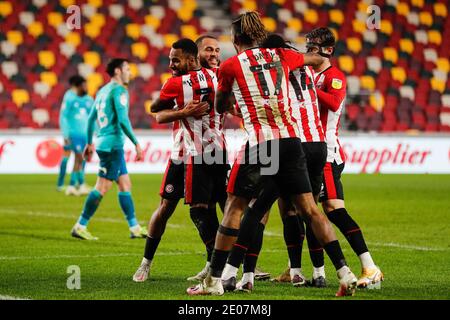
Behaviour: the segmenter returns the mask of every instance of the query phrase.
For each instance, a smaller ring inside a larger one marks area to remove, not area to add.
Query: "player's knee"
[[[248,202],[243,198],[233,195],[229,194],[225,207],[225,211],[224,215],[227,216],[240,216],[244,210],[247,206]]]
[[[344,208],[344,204],[342,200],[337,199],[335,200],[329,200],[322,202],[322,207],[325,213],[327,214],[335,210],[342,208]]]
[[[161,218],[166,221],[169,219],[173,212],[176,206],[176,203],[173,203],[173,201],[166,199],[162,199],[158,213]]]

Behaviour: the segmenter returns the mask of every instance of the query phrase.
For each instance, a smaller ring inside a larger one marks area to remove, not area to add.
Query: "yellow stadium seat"
[[[416,7],[421,8],[424,6],[424,0],[411,0],[411,4]]]
[[[428,42],[434,44],[440,45],[442,42],[442,36],[440,31],[434,30],[429,30],[428,33]]]
[[[177,15],[180,19],[181,21],[186,22],[187,22],[193,18],[193,10],[187,9],[189,8],[182,7],[177,11]]]
[[[375,89],[376,85],[375,81],[373,77],[369,75],[365,75],[360,77],[360,83],[362,88],[372,91]]]
[[[29,34],[36,38],[37,37],[41,35],[44,31],[44,29],[42,23],[38,21],[35,21],[28,26],[28,30]]]
[[[57,77],[55,73],[53,72],[42,72],[40,75],[41,81],[47,84],[51,87],[52,87],[57,84]]]
[[[164,42],[166,47],[171,47],[173,43],[177,41],[180,38],[177,35],[173,34],[166,34],[162,37],[164,37]]]
[[[399,2],[396,7],[397,14],[402,15],[406,17],[409,13],[409,7],[407,3],[405,2]]]
[[[145,60],[147,57],[148,53],[148,49],[146,44],[144,43],[133,43],[131,46],[131,50],[133,55],[140,58],[141,60]]]
[[[329,29],[333,34],[335,38],[336,42],[339,38],[339,36],[337,31],[335,31],[337,30],[333,28],[329,28]]]
[[[106,19],[104,15],[99,13],[95,13],[97,14],[92,15],[90,19],[90,23],[98,27],[103,27],[105,25],[106,21]]]
[[[446,82],[442,80],[437,79],[433,77],[431,80],[431,85],[432,89],[441,92],[439,93],[444,93],[446,85]]]
[[[94,7],[99,8],[102,6],[103,2],[102,0],[88,0],[88,3]]]
[[[448,11],[446,5],[442,3],[435,3],[434,6],[434,11],[435,15],[445,17],[447,17]]]
[[[401,39],[400,42],[400,50],[409,54],[412,54],[414,50],[414,43],[409,39]]]
[[[354,68],[354,62],[352,58],[352,57],[344,55],[338,57],[338,61],[340,69],[347,73],[349,73],[353,72]]]
[[[305,21],[309,23],[314,25],[318,23],[319,16],[318,15],[317,11],[313,9],[307,9],[304,16]]]
[[[170,73],[163,73],[163,75],[162,73],[160,77],[161,83],[162,84],[164,84],[168,79],[172,77],[172,74]]]
[[[139,76],[139,71],[137,65],[134,63],[130,63],[129,65],[130,67],[131,79],[133,79]]]
[[[185,38],[194,39],[198,38],[198,33],[196,27],[192,25],[182,25],[180,29],[181,33],[181,37]]]
[[[156,29],[159,28],[159,27],[161,23],[160,19],[159,19],[156,17],[151,15],[147,15],[146,17],[145,15],[145,24],[148,25],[152,26],[154,30],[158,30]]]
[[[255,0],[244,0],[242,3],[242,9],[243,9],[247,11],[252,11],[257,10],[257,5]]]
[[[80,34],[75,32],[71,32],[67,34],[65,38],[65,42],[69,43],[70,44],[74,47],[76,48],[81,42]]]
[[[8,16],[9,15],[13,12],[12,4],[9,2],[5,1],[1,1],[0,4],[0,15],[4,17]]]
[[[358,11],[366,13],[369,6],[366,2],[362,1],[359,1],[358,4]]]
[[[398,55],[397,50],[391,47],[387,47],[383,49],[383,53],[384,57],[385,60],[393,62],[394,64],[397,63],[398,57]]]
[[[333,9],[329,11],[330,22],[332,22],[341,25],[344,21],[344,15],[342,11],[338,9]]]
[[[369,95],[369,105],[374,109],[379,112],[384,108],[385,102],[384,97],[382,94],[378,93],[374,93]]]
[[[193,11],[197,9],[198,5],[196,0],[183,0],[183,7],[184,7]]]
[[[66,8],[72,5],[75,5],[76,3],[76,1],[74,0],[60,0],[61,7],[62,6]]]
[[[277,23],[276,22],[273,18],[269,17],[265,17],[261,19],[265,27],[268,32],[275,32],[277,27]]]
[[[56,28],[61,24],[65,21],[64,20],[62,14],[58,12],[50,12],[47,17],[48,24]]]
[[[223,34],[219,36],[219,42],[231,42],[231,36],[227,34]]]
[[[133,23],[131,24],[127,24],[126,27],[126,34],[131,38],[136,40],[136,39],[140,37],[140,32],[141,30],[140,25]]]
[[[104,80],[101,74],[97,73],[91,73],[87,78],[87,84],[88,94],[92,96],[94,96],[96,92],[100,87],[103,84]]]
[[[400,82],[403,84],[406,79],[406,74],[405,70],[401,67],[393,67],[391,70],[391,77],[395,80]]]
[[[15,104],[20,108],[23,104],[28,103],[30,100],[30,98],[27,90],[21,89],[14,89],[12,92],[12,99]]]
[[[84,26],[85,34],[92,39],[94,39],[98,37],[100,35],[101,31],[101,27],[92,24],[92,23],[88,23]]]
[[[352,21],[353,30],[361,34],[363,34],[367,29],[366,23],[364,21],[356,20],[356,19]]]
[[[289,28],[297,32],[301,32],[302,28],[302,25],[301,20],[300,20],[296,18],[291,18],[287,23],[288,28]]]
[[[360,52],[362,48],[362,45],[360,39],[355,37],[349,37],[351,38],[347,38],[347,46],[350,51],[356,54]]]
[[[84,62],[89,65],[93,67],[94,69],[98,67],[101,63],[101,58],[98,52],[94,51],[88,51],[83,54],[83,56]]]
[[[153,101],[151,100],[146,100],[144,103],[144,108],[146,113],[150,115],[151,113],[152,115],[151,110],[151,106]]]
[[[54,66],[55,62],[55,57],[52,51],[40,51],[38,55],[39,63],[41,65],[48,69]]]
[[[428,12],[424,11],[426,12],[420,12],[419,15],[419,19],[420,23],[427,26],[431,26],[433,23],[433,19],[432,15]]]
[[[393,28],[391,22],[388,20],[381,20],[380,27],[381,32],[389,35],[393,32]]]
[[[286,0],[274,0],[273,2],[281,6],[283,6],[285,4]]]
[[[23,36],[21,32],[19,31],[12,30],[7,32],[7,40],[11,43],[17,46],[18,46],[23,43]]]
[[[437,59],[436,63],[437,69],[446,73],[450,72],[450,65],[449,60],[450,59],[441,57]]]
[[[322,6],[324,4],[324,0],[311,0],[311,4],[312,3],[318,6]]]

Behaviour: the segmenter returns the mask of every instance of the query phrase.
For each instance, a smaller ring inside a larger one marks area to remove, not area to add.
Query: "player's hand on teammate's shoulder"
[[[210,106],[208,102],[201,102],[197,100],[193,100],[186,104],[184,108],[185,113],[187,116],[191,116],[196,118],[201,117],[209,113]]]
[[[140,145],[141,144],[137,144],[135,147],[136,152],[136,156],[135,161],[141,161],[143,158],[142,149]]]
[[[86,161],[90,162],[94,151],[94,146],[91,144],[87,144],[84,150],[83,155],[83,157]]]

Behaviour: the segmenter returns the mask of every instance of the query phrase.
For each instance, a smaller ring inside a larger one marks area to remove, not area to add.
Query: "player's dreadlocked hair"
[[[234,34],[239,43],[252,44],[254,41],[260,44],[267,38],[267,33],[261,20],[259,13],[255,11],[251,11],[240,15],[236,20],[232,22],[232,26]]]

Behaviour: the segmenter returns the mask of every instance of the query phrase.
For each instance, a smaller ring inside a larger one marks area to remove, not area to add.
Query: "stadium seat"
[[[204,16],[200,18],[200,24],[202,28],[208,31],[213,31],[211,30],[215,29],[216,25],[214,18],[206,16]]]
[[[360,78],[360,83],[362,88],[370,91],[374,91],[376,87],[376,85],[375,81],[373,77],[368,75],[366,75],[361,77]]]
[[[393,67],[391,70],[391,76],[394,80],[398,81],[403,84],[405,81],[407,76],[405,70],[401,67]]]
[[[338,9],[333,9],[329,11],[329,14],[330,22],[340,25],[344,22],[344,15],[342,11]]]
[[[94,68],[92,65],[85,63],[81,63],[77,65],[78,73],[78,74],[86,79],[94,72]]]
[[[277,27],[277,23],[276,22],[273,18],[269,17],[265,17],[261,19],[267,31],[272,33],[276,31]]]
[[[0,44],[1,53],[8,57],[8,58],[17,52],[17,46],[14,44],[8,41],[2,41]]]
[[[126,34],[131,38],[135,40],[139,38],[140,36],[140,29],[141,29],[139,25],[134,23],[126,25]]]
[[[32,23],[34,22],[35,18],[34,19],[34,15],[32,12],[24,11],[25,12],[20,12],[19,16],[19,20],[22,25],[26,27],[27,27]]]
[[[308,23],[312,25],[316,25],[318,23],[319,17],[317,11],[313,9],[307,9],[304,15],[304,20]]]
[[[351,56],[347,56],[343,55],[345,56],[340,56],[338,57],[339,67],[341,70],[348,74],[352,73],[354,69],[354,64],[353,60]]]
[[[145,24],[150,26],[155,30],[157,30],[159,27],[161,23],[161,19],[153,15],[149,15],[145,16]]]
[[[35,82],[33,86],[33,90],[43,98],[44,98],[49,94],[51,90],[50,86],[46,83],[42,82]]]
[[[164,40],[164,45],[169,48],[171,47],[173,43],[177,41],[180,38],[177,35],[173,34],[167,34],[163,36]]]
[[[58,81],[57,77],[55,73],[50,71],[45,71],[47,72],[42,72],[40,75],[41,81],[52,87],[56,85]]]
[[[375,110],[379,112],[384,108],[385,101],[383,95],[379,93],[371,93],[369,97],[369,105]]]
[[[88,3],[92,6],[98,8],[99,8],[103,5],[103,1],[101,0],[88,0]]]
[[[287,23],[292,17],[292,11],[286,8],[280,8],[278,11],[278,20],[282,22]]]
[[[447,107],[449,107],[450,109],[450,94],[445,94],[441,96],[441,100],[442,106]]]
[[[9,79],[15,75],[17,75],[19,71],[19,69],[17,63],[14,61],[6,61],[1,64],[1,69],[3,74]]]
[[[388,20],[381,20],[380,25],[380,31],[385,34],[390,35],[392,34],[393,30],[392,23]]]
[[[17,46],[21,45],[23,42],[23,36],[21,32],[19,31],[13,30],[15,31],[8,31],[6,36],[7,36],[8,43],[9,42]]]
[[[75,52],[75,48],[71,44],[64,42],[63,42],[59,44],[60,51],[65,57],[70,58]]]
[[[44,30],[43,24],[42,23],[38,21],[35,21],[29,25],[27,29],[29,34],[36,38],[43,34]]]
[[[442,37],[441,33],[437,30],[429,30],[428,33],[428,39],[429,43],[439,45],[441,45],[442,41]]]
[[[186,38],[193,39],[195,40],[199,36],[196,28],[192,25],[182,25],[180,29],[181,33],[181,37]]]
[[[410,86],[401,86],[399,92],[400,92],[400,96],[406,98],[410,99],[412,101],[416,100],[415,99],[415,97],[414,88],[413,88]]]
[[[79,46],[81,42],[81,38],[79,33],[75,32],[71,32],[66,35],[65,40],[68,44],[69,43],[76,48],[77,47]]]
[[[11,94],[12,100],[16,105],[16,106],[20,107],[24,104],[29,102],[30,100],[30,98],[27,90],[21,89],[14,89]]]
[[[355,19],[354,21],[353,19],[352,26],[354,31],[360,34],[364,34],[364,33],[367,29],[367,27],[365,21],[360,21],[362,20]]]
[[[396,62],[397,64],[398,57],[398,53],[396,49],[391,47],[387,47],[383,49],[384,60],[389,61],[395,64]]]
[[[86,77],[87,82],[88,94],[92,96],[94,96],[96,92],[104,82],[103,76],[101,74],[97,73],[93,73]]]
[[[377,33],[374,31],[370,30],[366,30],[363,34],[363,39],[364,41],[369,43],[374,44],[377,42]]]
[[[13,11],[13,7],[11,3],[7,1],[1,1],[0,4],[0,14],[2,17],[6,17],[10,15]]]
[[[41,127],[43,127],[45,123],[47,123],[50,119],[50,117],[48,111],[45,109],[33,109],[32,112],[32,120],[36,123]]]
[[[288,28],[289,28],[297,32],[301,32],[302,28],[302,23],[300,19],[296,18],[291,18],[287,23]]]
[[[376,73],[380,72],[380,71],[382,68],[382,63],[379,57],[375,56],[371,56],[367,58],[367,66],[368,70],[370,70]]]
[[[425,61],[427,61],[436,62],[438,58],[437,54],[434,48],[428,48],[424,50],[423,53]]]
[[[64,19],[62,14],[58,12],[50,12],[47,17],[47,21],[49,25],[55,28],[57,28],[60,24],[64,23]]]
[[[450,66],[449,59],[447,58],[441,57],[435,60],[437,69],[445,73],[449,73],[450,71]]]
[[[92,66],[93,69],[96,69],[101,63],[101,58],[98,52],[92,51],[88,51],[83,54],[83,58],[85,63]]]
[[[118,20],[124,16],[125,12],[123,6],[120,4],[113,4],[109,5],[109,15],[113,18],[117,20]]]
[[[448,13],[448,12],[447,8],[444,3],[435,3],[433,7],[434,9],[434,13],[436,16],[440,16],[446,18]]]
[[[347,39],[347,46],[351,53],[357,54],[361,52],[362,46],[360,39],[355,37],[350,37],[348,38]]]
[[[411,12],[407,15],[406,19],[407,18],[408,23],[415,26],[419,26],[420,22],[419,15],[415,12]]]
[[[440,92],[440,93],[444,93],[444,92],[446,88],[446,82],[435,78],[432,78],[431,81],[431,87],[432,89]]]
[[[165,17],[165,8],[162,6],[156,5],[152,5],[150,8],[150,14],[155,17],[161,20],[162,19]]]
[[[147,81],[149,78],[153,77],[154,73],[154,69],[152,65],[147,63],[140,63],[142,64],[138,64],[139,73],[143,79]]]
[[[55,59],[54,53],[51,51],[40,51],[38,54],[39,64],[47,69],[49,69],[54,66],[55,62],[56,62]]]
[[[143,9],[143,1],[141,0],[129,0],[129,3],[128,3],[131,8],[137,11],[141,9],[142,7]]]
[[[348,94],[351,95],[359,95],[360,93],[361,88],[360,87],[360,81],[358,77],[350,75],[350,76],[347,77],[347,86]]]
[[[161,75],[160,80],[161,84],[164,84],[168,79],[172,77],[172,74],[170,73],[164,73],[162,74]]]
[[[147,57],[148,53],[148,49],[146,44],[141,42],[136,42],[138,43],[133,43],[131,46],[131,50],[133,55],[141,59],[141,60],[145,60]]]
[[[430,12],[424,11],[419,13],[419,18],[420,24],[424,25],[428,27],[432,26],[433,22],[433,18]]]
[[[413,42],[409,39],[404,39],[404,38],[400,40],[400,50],[409,54],[412,54],[414,50],[414,46]]]

